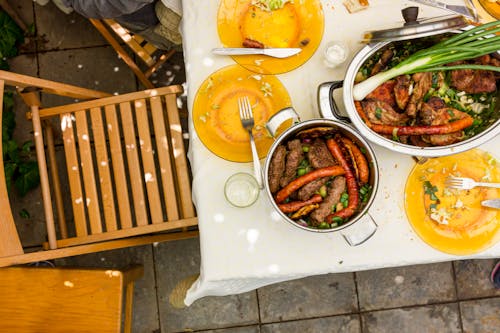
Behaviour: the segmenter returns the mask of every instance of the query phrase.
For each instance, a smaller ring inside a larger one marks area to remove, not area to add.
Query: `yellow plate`
[[[225,159],[236,162],[248,162],[252,160],[248,132],[243,129],[239,116],[238,105],[238,97],[248,96],[251,102],[255,123],[253,133],[260,158],[265,157],[274,140],[268,133],[265,125],[270,116],[283,108],[291,106],[291,101],[287,91],[278,79],[271,75],[263,76],[252,72],[238,65],[232,65],[221,69],[208,77],[200,87],[195,98],[193,112],[193,122],[197,133],[204,145],[215,154]],[[290,125],[291,121],[282,126]]]
[[[500,210],[483,207],[479,204],[483,200],[500,197],[500,190],[491,188],[477,187],[470,190],[457,190],[444,188],[444,180],[451,175],[472,178],[477,181],[486,179],[493,182],[500,182],[500,170],[498,164],[490,154],[475,148],[474,150],[450,156],[431,159],[422,164],[417,164],[410,174],[405,189],[405,207],[407,216],[416,233],[429,245],[440,251],[456,255],[467,255],[479,252],[495,244],[500,238]],[[435,190],[434,194],[439,199],[439,203],[429,194]],[[438,205],[433,210],[431,204]],[[435,186],[434,190],[428,185]]]
[[[489,22],[500,19],[500,4],[497,2],[493,2],[486,0],[473,0],[474,3],[482,22]]]
[[[248,38],[261,42],[267,47],[303,48],[300,53],[291,57],[280,59],[260,55],[232,56],[235,61],[246,68],[257,73],[266,74],[277,74],[287,72],[300,66],[310,58],[318,47],[322,38],[324,26],[324,16],[320,0],[304,0],[287,3],[283,8],[269,12],[252,5],[250,0],[222,0],[219,7],[217,21],[219,37],[225,47],[243,47],[243,39]]]

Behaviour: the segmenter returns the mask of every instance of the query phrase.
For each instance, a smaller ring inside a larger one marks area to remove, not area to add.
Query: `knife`
[[[448,5],[448,4],[433,0],[409,0],[411,1],[422,4],[438,8],[447,10],[454,13],[462,15],[472,20],[476,20],[476,18],[471,12],[468,7],[464,6],[456,5]]]
[[[302,48],[215,48],[211,50],[214,54],[223,55],[265,55],[277,58],[284,58],[292,56],[301,52]]]
[[[500,209],[500,199],[488,199],[490,200],[485,200],[481,202],[481,205],[487,207],[491,208],[495,208]]]

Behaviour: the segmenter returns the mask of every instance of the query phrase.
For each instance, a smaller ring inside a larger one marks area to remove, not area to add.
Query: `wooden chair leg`
[[[31,107],[32,119],[34,134],[35,145],[40,177],[40,183],[42,192],[43,202],[45,214],[49,245],[50,249],[57,249],[57,241],[55,227],[49,183],[48,178],[47,166],[44,149],[43,134],[39,112],[39,107],[36,105]]]
[[[154,86],[147,78],[133,60],[123,48],[116,40],[111,34],[101,21],[96,19],[90,19],[91,22],[102,35],[106,39],[119,55],[126,64],[131,68],[134,73],[145,87],[149,89],[155,88]]]
[[[47,148],[50,166],[51,175],[52,179],[54,194],[59,227],[62,238],[68,238],[67,226],[65,216],[59,175],[55,153],[55,149],[53,135],[53,130],[51,125],[47,121],[44,125],[46,132]]]

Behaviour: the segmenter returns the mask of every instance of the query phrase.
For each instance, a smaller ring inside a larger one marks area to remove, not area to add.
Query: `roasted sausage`
[[[301,208],[309,205],[321,202],[324,199],[318,194],[314,194],[310,199],[303,201],[295,201],[277,205],[279,208],[283,213],[291,213],[297,211]]]
[[[326,142],[327,146],[334,157],[341,165],[345,175],[347,187],[347,191],[349,198],[348,206],[341,210],[327,216],[325,220],[329,224],[333,223],[333,218],[338,216],[344,219],[348,218],[353,215],[358,207],[360,201],[358,187],[354,172],[352,168],[352,164],[350,160],[350,156],[342,151],[346,149],[339,135],[334,139],[328,139]]]
[[[367,126],[369,127],[374,131],[380,134],[397,135],[421,135],[446,134],[459,131],[472,125],[473,119],[471,116],[467,115],[463,118],[443,125],[427,125],[405,126],[399,126],[376,124],[371,123],[364,112],[360,102],[355,100],[355,106],[358,113]]]
[[[344,169],[340,166],[332,166],[314,170],[304,175],[297,178],[291,182],[285,187],[280,190],[276,195],[276,202],[279,204],[284,202],[294,191],[316,179],[324,177],[332,176],[336,176],[344,174]]]
[[[243,47],[248,48],[264,48],[264,44],[258,41],[247,38],[245,38],[242,43]]]
[[[355,143],[347,138],[343,137],[342,141],[350,151],[353,157],[355,164],[357,172],[358,179],[361,184],[367,183],[369,179],[369,169],[367,159]]]

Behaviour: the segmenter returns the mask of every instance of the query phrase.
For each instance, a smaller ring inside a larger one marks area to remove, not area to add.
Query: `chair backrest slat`
[[[120,128],[118,120],[116,106],[113,104],[104,107],[105,112],[106,124],[113,170],[114,184],[116,191],[119,212],[121,228],[132,228],[132,220],[130,200],[127,185],[127,180],[124,166],[124,162],[120,132]]]
[[[106,227],[106,231],[110,231],[117,230],[117,219],[113,189],[113,186],[111,176],[109,158],[102,116],[101,112],[101,108],[92,108],[90,112],[94,144],[95,150],[96,162],[99,178],[99,184]]]
[[[174,181],[174,177],[171,166],[172,162],[171,157],[169,152],[170,150],[165,124],[165,115],[162,106],[162,97],[159,96],[150,98],[150,102],[152,117],[157,149],[158,158],[160,166],[161,178],[163,190],[163,194],[167,213],[168,220],[178,220],[180,214],[177,205],[175,184]]]
[[[175,164],[177,172],[178,187],[180,194],[180,198],[182,209],[182,218],[194,217],[195,213],[191,197],[192,197],[187,161],[185,154],[183,143],[183,138],[179,115],[177,111],[177,100],[175,95],[171,94],[165,96],[169,123],[170,127],[173,149],[175,153]]]
[[[137,144],[136,139],[136,134],[130,101],[126,103],[120,103],[120,112],[122,123],[126,152],[128,166],[129,178],[132,194],[137,225],[144,225],[148,224],[148,218],[146,208],[146,204],[142,179],[144,178],[140,168]]]
[[[83,192],[80,175],[80,166],[77,155],[73,124],[73,115],[69,113],[61,114],[60,118],[66,161],[67,170],[73,209],[73,214],[75,222],[75,228],[77,236],[86,236],[88,233],[86,221],[86,217],[84,205]]]
[[[153,149],[151,141],[151,134],[149,126],[148,113],[146,102],[146,99],[135,100],[135,112],[139,138],[139,142],[143,166],[143,175],[142,179],[144,179],[147,193],[152,223],[163,223],[163,218],[162,207],[158,185],[158,179],[156,173],[156,169]]]
[[[90,139],[90,135],[87,120],[86,110],[81,110],[83,111],[75,112],[76,124],[78,139],[78,143],[80,155],[80,160],[83,178],[84,188],[84,193],[83,204],[87,211],[89,218],[91,235],[92,234],[102,233],[103,229],[102,228],[99,203],[96,184],[94,164]]]
[[[130,32],[115,21],[111,19],[104,19],[104,21],[120,38],[126,42],[129,46],[148,66],[152,66],[154,64],[154,60],[151,56],[152,53],[158,49],[151,44],[149,42],[145,45],[150,45],[154,48],[145,49],[141,44],[144,40],[141,36],[134,34],[133,36]]]

